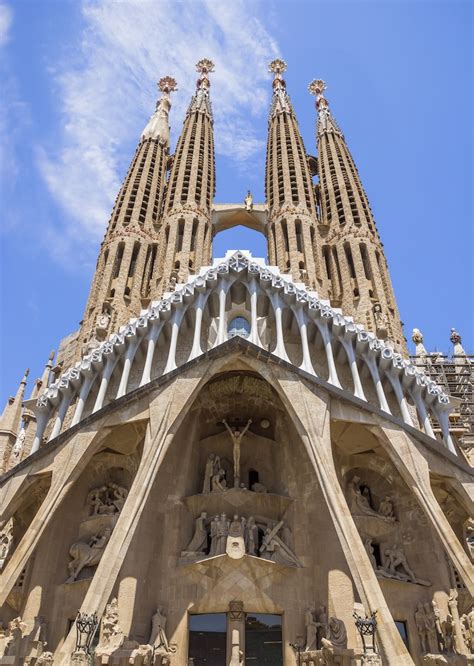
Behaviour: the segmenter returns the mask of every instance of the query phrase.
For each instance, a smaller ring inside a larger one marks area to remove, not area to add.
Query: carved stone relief
[[[7,522],[3,524],[0,530],[0,573],[3,569],[7,559],[10,554],[13,544],[13,518],[10,518]]]
[[[276,522],[262,517],[256,518],[252,516],[248,518],[234,514],[230,519],[226,513],[218,514],[209,519],[206,512],[202,512],[196,520],[193,537],[187,548],[181,552],[181,558],[189,560],[198,559],[226,554],[236,560],[247,554],[289,566],[300,566],[299,561],[292,549],[292,537],[290,527],[283,521]]]
[[[107,527],[100,533],[91,537],[87,542],[78,541],[72,544],[69,551],[70,556],[74,559],[68,565],[69,577],[66,582],[70,583],[74,582],[85,567],[93,567],[98,564],[103,554],[111,534],[112,530]]]
[[[96,488],[90,491],[86,500],[86,504],[89,516],[106,515],[117,515],[122,509],[128,494],[128,490],[112,482]]]

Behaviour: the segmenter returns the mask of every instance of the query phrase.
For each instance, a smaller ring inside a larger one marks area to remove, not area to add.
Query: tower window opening
[[[121,265],[123,257],[125,244],[122,241],[118,246],[116,255],[115,260],[114,269],[112,277],[113,279],[117,278],[120,272]]]
[[[181,219],[178,223],[178,230],[177,247],[177,251],[180,252],[181,251],[183,246],[184,232],[184,226],[185,222]]]
[[[349,269],[351,278],[355,278],[356,276],[355,268],[353,260],[352,251],[350,246],[347,242],[344,246],[345,253],[347,262]]]
[[[286,220],[283,220],[281,224],[283,233],[285,249],[286,252],[289,252],[289,244],[288,231],[287,224]]]
[[[198,222],[199,221],[195,220],[193,222],[191,240],[190,251],[194,251],[195,250],[197,231],[198,226]]]
[[[295,226],[296,237],[297,251],[299,252],[303,252],[302,230],[301,223],[300,221],[296,221]]]
[[[135,272],[136,264],[140,248],[140,244],[139,242],[135,242],[133,248],[132,256],[131,259],[129,267],[128,276],[129,278],[133,276]]]
[[[332,251],[334,263],[335,264],[340,290],[342,287],[342,277],[341,273],[339,260],[337,248],[335,247],[334,246]]]
[[[325,265],[327,277],[330,281],[332,277],[331,272],[332,274],[331,268],[330,249],[327,245],[323,247],[323,254]]]
[[[361,245],[360,243],[360,250],[365,276],[367,280],[371,280],[372,278],[368,253],[366,245],[362,243]]]

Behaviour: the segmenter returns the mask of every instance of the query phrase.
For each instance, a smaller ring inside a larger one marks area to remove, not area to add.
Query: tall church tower
[[[158,293],[162,294],[179,282],[185,281],[189,275],[195,273],[201,266],[209,264],[211,259],[211,208],[215,192],[215,165],[212,109],[209,94],[210,83],[209,74],[214,71],[214,64],[208,59],[202,59],[197,63],[196,68],[200,75],[197,81],[197,89],[188,108],[173,160],[164,203],[163,220],[160,235],[160,259],[157,264],[154,279]]]
[[[142,307],[148,304],[153,294],[151,278],[153,273],[158,251],[157,241],[166,179],[170,134],[168,118],[171,105],[170,93],[176,89],[176,81],[168,76],[161,79],[158,84],[162,94],[154,112],[144,130],[125,179],[117,197],[101,248],[93,281],[81,326],[76,357],[82,356],[87,349],[96,346],[133,315],[138,315]]]
[[[321,198],[321,220],[324,237],[322,251],[332,304],[341,308],[345,314],[352,315],[356,321],[374,332],[380,338],[390,340],[398,351],[406,351],[405,339],[383,249],[366,193],[363,188],[357,169],[344,137],[330,110],[328,102],[324,95],[325,81],[313,80],[309,86],[309,91],[316,96],[316,106],[318,113],[317,128],[318,170]]]
[[[325,296],[321,274],[320,246],[317,240],[317,212],[315,194],[306,152],[292,104],[286,90],[286,84],[282,75],[286,70],[286,63],[279,58],[271,62],[269,69],[274,75],[273,88],[273,97],[269,116],[265,184],[266,199],[269,213],[268,234],[268,252],[270,264],[277,265],[281,272],[292,274],[292,278]]]

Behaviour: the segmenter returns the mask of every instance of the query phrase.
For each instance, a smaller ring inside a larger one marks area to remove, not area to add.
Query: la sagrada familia
[[[427,353],[420,331],[415,329],[416,356],[409,357],[382,244],[353,158],[326,99],[324,81],[314,80],[309,86],[317,107],[317,157],[307,153],[284,79],[285,62],[272,61],[273,95],[269,112],[264,205],[254,202],[250,191],[242,204],[215,204],[215,165],[210,80],[214,64],[205,58],[198,63],[199,78],[173,155],[170,150],[169,112],[176,81],[168,76],[159,81],[162,96],[142,134],[109,220],[79,331],[63,339],[27,400],[24,379],[4,410],[0,430],[0,621],[0,664],[168,664],[174,666],[421,664],[474,664],[474,518],[472,363],[453,329],[454,356]],[[260,259],[241,249],[213,258],[213,236],[239,224],[265,234],[269,257]]]

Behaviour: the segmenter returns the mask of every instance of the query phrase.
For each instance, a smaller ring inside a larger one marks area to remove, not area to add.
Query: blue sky
[[[2,107],[0,111],[1,287],[1,338],[0,401],[14,391],[26,366],[31,367],[31,380],[39,375],[50,350],[56,348],[60,339],[77,328],[85,303],[99,246],[117,192],[143,128],[155,105],[157,79],[166,73],[176,77],[180,90],[174,94],[171,116],[173,147],[195,82],[194,62],[207,55],[217,63],[211,91],[216,121],[217,202],[241,201],[249,188],[257,201],[263,201],[266,122],[272,87],[266,64],[278,55],[288,62],[286,78],[308,153],[315,154],[315,101],[307,92],[308,82],[314,77],[326,79],[331,108],[343,130],[369,196],[384,245],[407,337],[415,326],[423,331],[427,348],[450,351],[449,332],[453,325],[462,335],[465,348],[473,351],[473,202],[472,67],[473,7],[471,2],[398,1],[296,2],[241,0],[114,2],[109,0],[57,2],[47,0],[0,2],[0,66]],[[241,246],[261,256],[265,249],[263,238],[237,230],[216,237],[215,256],[232,247]]]

